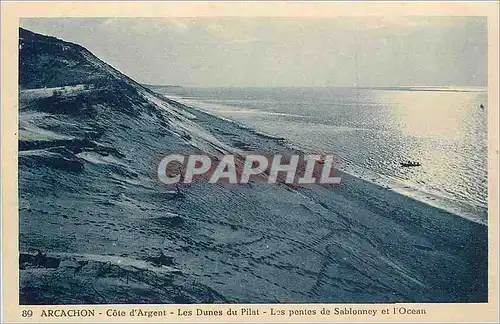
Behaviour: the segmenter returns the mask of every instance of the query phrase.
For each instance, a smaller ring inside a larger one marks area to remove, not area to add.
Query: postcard
[[[2,202],[2,320],[8,323],[117,322],[230,323],[257,322],[498,322],[498,2],[19,2],[2,2]]]

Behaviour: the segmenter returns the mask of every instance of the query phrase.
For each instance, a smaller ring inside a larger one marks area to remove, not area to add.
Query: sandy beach
[[[306,188],[255,181],[244,185],[198,182],[181,187],[182,195],[157,181],[155,170],[158,160],[166,154],[214,154],[222,152],[258,152],[262,155],[293,152],[283,141],[177,103],[142,86],[74,44],[52,40],[54,48],[69,46],[82,64],[61,70],[60,79],[52,84],[60,93],[39,86],[35,78],[23,75],[20,94],[19,191],[20,251],[27,262],[20,262],[20,304],[136,303],[290,303],[487,302],[487,226],[473,222],[341,172],[342,184],[334,189],[318,185]],[[21,58],[42,76],[45,68],[37,59],[22,52]],[[35,49],[39,35],[25,33],[25,39],[32,37]],[[68,84],[92,84],[75,89],[63,88]],[[106,82],[91,80],[95,70]],[[54,50],[43,55],[57,57],[61,53]]]

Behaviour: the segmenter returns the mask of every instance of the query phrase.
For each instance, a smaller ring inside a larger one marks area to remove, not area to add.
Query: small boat
[[[422,165],[418,162],[412,161],[408,161],[406,162],[402,162],[399,164],[403,167],[417,167]]]

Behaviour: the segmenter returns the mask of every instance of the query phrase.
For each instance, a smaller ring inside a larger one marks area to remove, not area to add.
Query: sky
[[[224,86],[245,87],[300,86],[487,86],[487,23],[485,17],[370,17],[298,18],[57,18],[22,19],[20,25],[29,30],[83,45],[98,57],[139,82],[149,84],[211,87]]]

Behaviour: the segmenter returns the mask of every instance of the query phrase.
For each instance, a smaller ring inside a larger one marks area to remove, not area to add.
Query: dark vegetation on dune
[[[63,41],[54,37],[40,35],[21,28],[19,32],[20,45],[19,78],[19,85],[21,89],[25,88],[29,89],[33,88],[54,87],[73,85],[83,83],[93,83],[97,82],[103,84],[111,79],[106,72],[91,64],[85,59],[85,55],[92,55],[86,49],[79,45]]]
[[[487,228],[343,174],[341,188],[333,190],[321,187],[307,188],[252,182],[240,186],[199,182],[177,188],[166,187],[156,180],[156,165],[165,154],[214,154],[239,148],[267,155],[287,151],[282,140],[264,136],[172,101],[140,85],[97,58],[81,46],[20,29],[19,70],[19,238],[20,304],[33,304],[283,302],[477,302],[487,301]]]
[[[173,257],[165,255],[161,248],[146,246],[139,257],[129,259],[146,263],[125,262],[121,265],[114,259],[107,260],[106,255],[116,255],[92,246],[109,244],[116,240],[104,232],[131,231],[130,226],[122,227],[109,220],[124,212],[113,200],[128,185],[131,192],[139,192],[126,181],[141,177],[152,178],[153,164],[145,166],[144,155],[129,153],[146,143],[152,143],[146,152],[153,157],[167,145],[156,140],[169,134],[169,121],[173,118],[140,95],[138,91],[150,92],[95,57],[81,46],[20,29],[19,71],[20,105],[19,171],[20,197],[20,303],[25,304],[100,303],[182,303],[227,301],[213,290],[195,282],[186,282],[183,274],[176,270],[156,272],[156,268],[174,265]],[[98,158],[111,158],[103,163],[93,164],[81,157],[81,153],[92,154]],[[179,216],[158,217],[158,221],[174,226],[179,223]],[[171,146],[184,145],[183,141],[170,138]],[[85,241],[81,246],[73,243],[75,236]],[[91,232],[99,233],[97,241],[91,241]],[[67,226],[68,233],[62,234],[60,225]],[[124,249],[120,255],[126,259],[129,253]],[[91,229],[98,224],[105,224],[101,228]],[[158,194],[150,189],[149,194]]]

